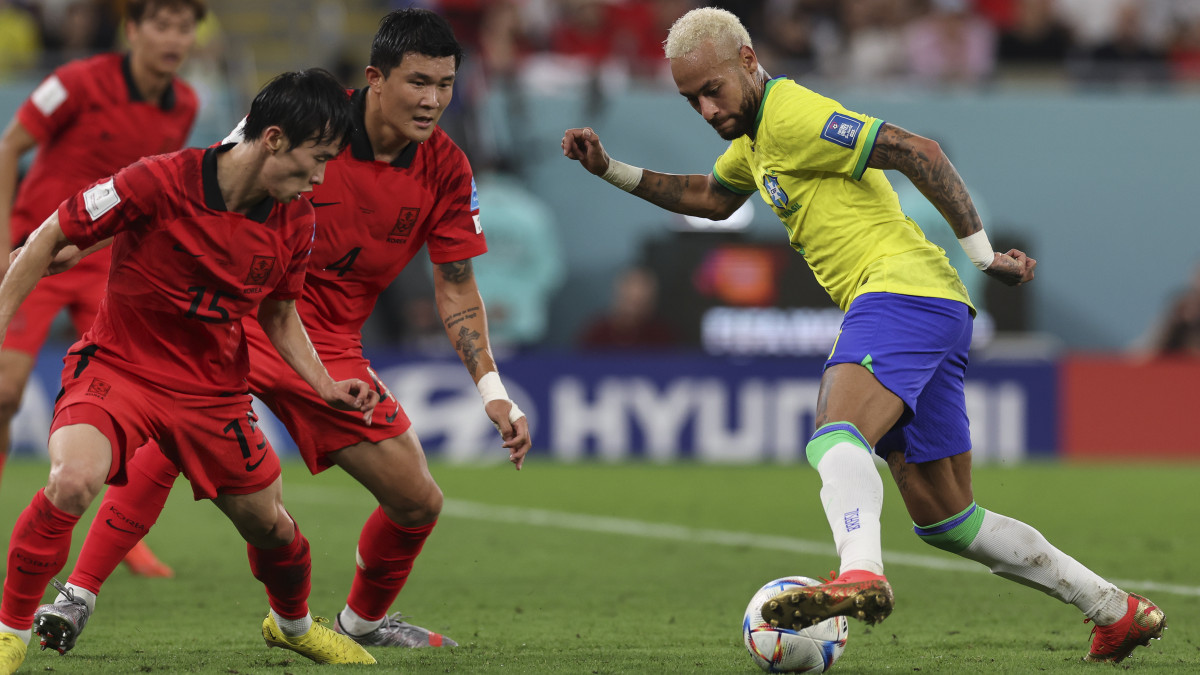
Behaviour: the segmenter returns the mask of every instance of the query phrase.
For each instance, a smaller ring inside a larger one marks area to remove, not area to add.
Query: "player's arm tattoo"
[[[475,320],[482,316],[482,306],[477,305],[466,308],[443,317],[443,322],[448,335],[450,335],[464,365],[473,376],[478,369],[482,350],[480,344],[482,334],[474,324]]]
[[[482,305],[465,303],[466,307],[454,302],[456,310],[442,317],[445,330],[454,343],[455,348],[468,371],[474,376],[480,365],[480,357],[484,349],[481,345],[484,339],[481,331],[483,312]],[[437,265],[444,282],[458,286],[465,284],[471,285],[471,297],[478,297],[473,285],[473,269],[471,259]]]
[[[691,184],[692,175],[665,174],[649,170],[643,170],[643,179],[633,191],[634,195],[642,198],[656,205],[669,210],[676,210],[682,204],[684,195]]]
[[[481,335],[478,331],[472,329],[468,326],[464,325],[459,329],[458,338],[455,344],[455,348],[460,354],[461,359],[471,375],[475,377],[479,364],[479,358],[480,350],[478,346],[478,341]]]
[[[936,142],[911,133],[897,126],[885,123],[879,129],[867,166],[871,168],[896,170],[904,174],[941,213],[954,230],[958,238],[962,238],[981,230],[983,226],[972,200],[960,175]]]
[[[448,316],[443,319],[446,330],[449,331],[456,327],[459,324],[469,319],[474,319],[480,315],[481,307],[476,306],[456,312]]]
[[[660,173],[644,168],[643,178],[632,194],[669,211],[693,216],[720,219],[726,218],[744,202],[746,197],[726,190],[706,176],[695,174],[685,175]]]
[[[454,283],[463,283],[470,279],[473,275],[473,267],[470,259],[448,263],[439,264],[438,269],[444,280]]]

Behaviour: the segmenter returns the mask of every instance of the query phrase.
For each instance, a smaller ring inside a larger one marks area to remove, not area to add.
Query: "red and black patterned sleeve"
[[[151,161],[141,160],[123,169],[114,176],[99,181],[64,201],[57,211],[60,226],[67,240],[82,250],[119,232],[135,228],[148,220],[156,196],[166,191],[158,170],[162,167],[152,165]]]
[[[434,223],[426,242],[430,260],[435,264],[455,262],[480,255],[487,251],[486,239],[481,228],[480,207],[473,175],[465,154],[457,146],[451,145],[444,151],[445,163],[438,174],[439,185],[434,189],[439,196],[437,209],[431,214]]]

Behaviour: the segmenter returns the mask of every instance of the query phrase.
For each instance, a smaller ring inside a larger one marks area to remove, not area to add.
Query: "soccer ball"
[[[765,602],[776,595],[792,588],[819,585],[819,581],[804,576],[791,576],[770,581],[759,589],[752,597],[745,611],[742,630],[745,645],[755,663],[765,671],[775,673],[824,672],[830,669],[844,651],[848,635],[848,622],[845,616],[834,617],[799,631],[784,627],[773,627],[762,618],[760,609]]]

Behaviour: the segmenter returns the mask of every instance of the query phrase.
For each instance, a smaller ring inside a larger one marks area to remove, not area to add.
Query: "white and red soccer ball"
[[[773,627],[761,617],[761,607],[769,599],[792,588],[819,585],[820,581],[801,576],[792,576],[771,581],[761,587],[751,599],[745,611],[742,630],[745,646],[756,664],[765,671],[775,673],[799,673],[804,672],[821,673],[830,669],[844,651],[848,635],[848,622],[845,616],[834,617],[802,630],[793,630],[787,627]]]

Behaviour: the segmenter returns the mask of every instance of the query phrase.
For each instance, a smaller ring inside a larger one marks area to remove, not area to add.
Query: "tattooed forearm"
[[[691,184],[691,176],[660,173],[644,169],[643,178],[639,185],[634,189],[633,194],[665,209],[676,211],[680,208],[685,193]]]
[[[686,215],[716,219],[726,218],[745,201],[746,196],[736,194],[720,187],[706,175],[693,174],[689,175],[667,174],[644,169],[643,177],[638,187],[633,190],[632,194],[666,210]]]
[[[467,326],[462,326],[459,331],[455,346],[460,355],[462,361],[473,377],[475,375],[479,365],[479,358],[480,350],[477,345],[477,342],[481,336],[480,332],[473,330]]]
[[[953,165],[935,142],[908,132],[891,124],[884,124],[879,131],[867,165],[871,168],[897,170],[904,174],[939,211],[952,227],[959,239],[982,229],[982,224],[971,198],[961,177]]]
[[[444,279],[447,281],[455,283],[462,283],[470,279],[473,275],[473,269],[471,260],[468,260],[439,264],[438,268]]]
[[[451,330],[457,325],[467,319],[473,319],[477,317],[481,311],[481,307],[475,306],[452,314],[443,318],[444,325],[447,331]]]

